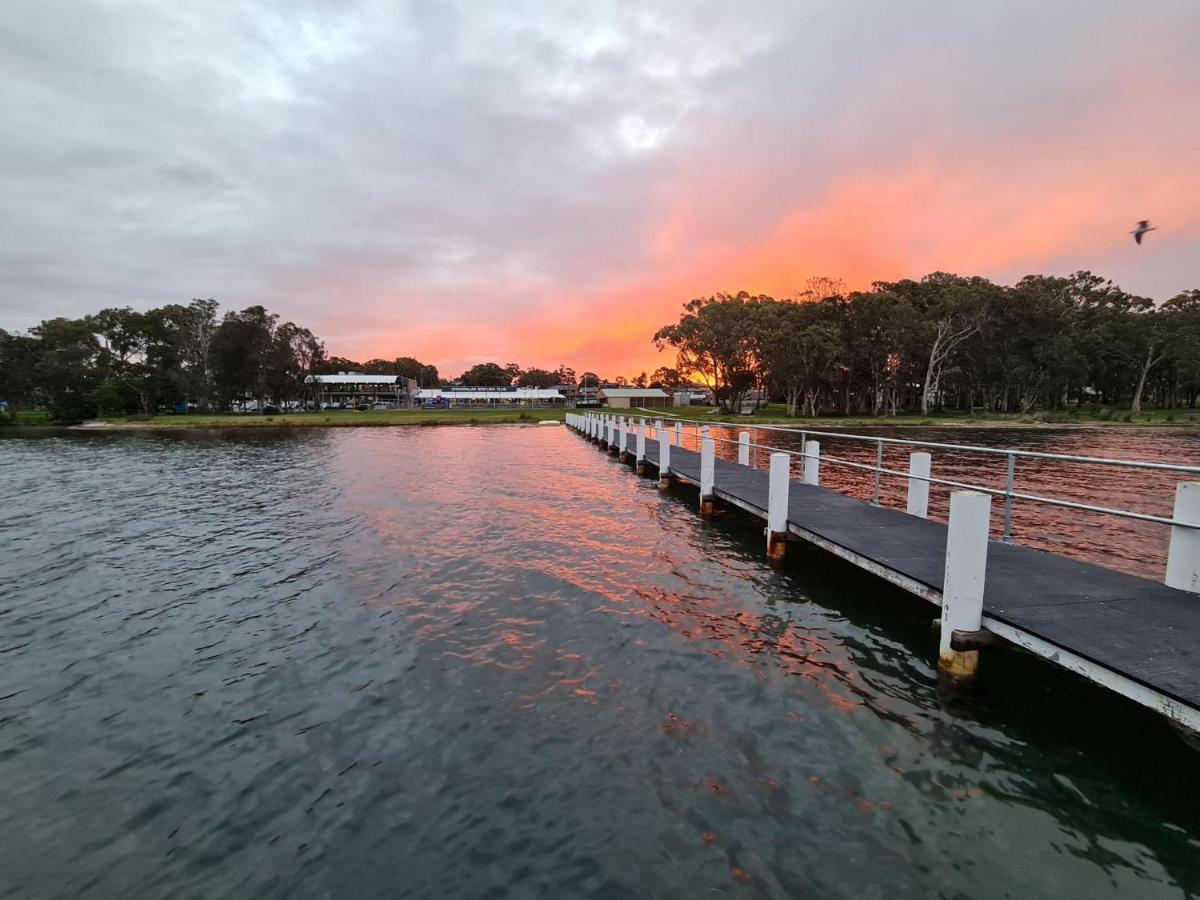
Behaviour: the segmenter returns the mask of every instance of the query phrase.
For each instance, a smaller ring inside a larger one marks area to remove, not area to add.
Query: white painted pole
[[[770,459],[767,528],[767,553],[773,559],[781,558],[786,544],[787,524],[790,478],[790,456],[786,453],[771,453]]]
[[[712,499],[715,477],[715,443],[710,437],[703,437],[701,444],[700,489],[700,503],[702,516],[712,513]]]
[[[670,484],[670,455],[671,447],[669,430],[660,428],[658,432],[659,448],[659,486],[666,489]]]
[[[740,432],[738,440],[738,463],[744,466],[748,466],[750,461],[750,434],[747,432]]]
[[[620,416],[618,420],[619,434],[618,432],[619,453],[623,460],[627,454],[628,436],[628,427],[626,417]]]
[[[927,519],[928,513],[929,484],[928,480],[931,470],[931,455],[926,452],[912,452],[910,456],[907,501],[907,510],[908,514]]]
[[[951,494],[945,563],[939,650],[939,668],[954,677],[969,677],[974,675],[978,664],[978,651],[956,651],[950,646],[953,631],[975,632],[980,630],[985,582],[991,505],[991,496],[980,492],[956,491]]]
[[[1169,546],[1165,582],[1168,586],[1182,590],[1200,593],[1200,529],[1172,525]],[[1185,482],[1177,485],[1173,516],[1176,521],[1200,524],[1200,482]]]
[[[638,474],[644,473],[645,459],[646,435],[646,422],[645,418],[639,418],[637,426],[636,437],[636,452],[635,461]]]
[[[683,436],[683,427],[682,423],[677,421],[675,424],[675,444],[678,448],[682,446]]]
[[[810,440],[805,443],[804,456],[804,464],[803,479],[806,484],[819,485],[820,453],[820,445],[818,441]]]

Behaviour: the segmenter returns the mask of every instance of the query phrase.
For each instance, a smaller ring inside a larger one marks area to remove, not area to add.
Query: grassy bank
[[[1048,413],[971,415],[955,412],[935,415],[857,416],[788,417],[784,406],[771,404],[751,416],[735,416],[728,413],[711,413],[709,407],[686,407],[647,411],[651,415],[699,421],[720,421],[839,428],[891,426],[1048,427],[1112,425],[1200,425],[1200,410],[1146,410],[1134,417],[1124,410],[1081,411]],[[449,410],[327,411],[268,416],[250,413],[164,415],[146,419],[113,418],[97,420],[92,426],[117,429],[264,427],[364,427],[507,424],[531,424],[544,420],[563,421],[564,410],[543,409],[479,410]],[[41,426],[54,425],[44,411],[20,411],[14,423],[6,417],[0,418],[0,427],[15,425]]]
[[[268,416],[250,413],[165,415],[146,420],[112,419],[100,420],[105,428],[136,428],[315,427],[383,427],[405,425],[535,424],[544,420],[563,421],[563,410],[537,409],[510,410],[400,410],[366,411],[337,410],[296,413]]]

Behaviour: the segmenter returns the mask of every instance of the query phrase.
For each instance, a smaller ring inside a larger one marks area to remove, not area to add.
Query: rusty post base
[[[714,506],[712,497],[702,497],[700,501],[700,515],[704,517],[709,517],[713,515],[714,510]]]
[[[622,463],[628,463],[631,457],[630,452],[626,451],[619,454],[619,458]]]
[[[635,467],[635,471],[637,475],[645,475],[645,462],[638,462]]]
[[[671,484],[671,477],[667,474],[660,474],[658,481],[658,487],[662,490],[666,490],[670,488]]]
[[[977,673],[979,658],[979,650],[960,651],[951,649],[946,649],[939,652],[938,668],[940,675],[946,676],[957,681],[973,679]]]
[[[785,534],[777,532],[770,532],[768,536],[767,556],[772,563],[782,562],[785,555],[787,542]]]

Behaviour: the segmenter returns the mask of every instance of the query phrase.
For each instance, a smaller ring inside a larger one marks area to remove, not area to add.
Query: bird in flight
[[[1140,220],[1136,229],[1130,232],[1134,237],[1135,241],[1139,246],[1142,242],[1143,236],[1148,232],[1157,229],[1150,225],[1148,220]]]

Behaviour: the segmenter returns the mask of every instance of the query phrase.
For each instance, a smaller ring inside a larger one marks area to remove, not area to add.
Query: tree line
[[[58,421],[75,421],[96,416],[152,415],[162,408],[183,405],[203,411],[228,409],[248,398],[281,402],[300,401],[312,391],[305,378],[321,369],[325,348],[311,331],[255,305],[220,317],[215,299],[196,299],[187,304],[172,304],[142,312],[127,308],[110,308],[78,319],[61,318],[45,320],[25,334],[0,331],[0,400],[6,401],[14,417],[18,407],[44,408]]]
[[[1082,407],[1127,407],[1135,414],[1148,402],[1166,408],[1195,407],[1200,393],[1200,290],[1187,291],[1159,305],[1087,271],[1064,277],[1031,275],[1008,287],[982,278],[935,272],[917,280],[874,283],[868,291],[848,292],[837,280],[813,279],[792,298],[780,299],[747,293],[719,294],[687,301],[678,321],[660,328],[652,340],[659,349],[675,349],[679,374],[698,377],[714,388],[717,401],[726,410],[738,411],[752,391],[756,403],[774,399],[785,403],[789,414],[887,414],[948,409],[989,412],[1024,412]]]
[[[13,419],[21,408],[45,409],[57,421],[77,421],[98,416],[151,416],[165,409],[212,411],[236,409],[253,400],[257,410],[274,403],[282,410],[315,404],[318,395],[308,376],[341,372],[399,376],[413,380],[420,389],[453,384],[539,387],[598,386],[605,383],[592,371],[577,377],[575,369],[564,365],[555,370],[489,362],[477,364],[452,381],[441,378],[437,367],[410,356],[360,361],[326,354],[323,342],[310,331],[257,305],[221,314],[214,299],[196,299],[187,304],[171,304],[141,312],[128,307],[107,309],[79,318],[49,318],[23,334],[0,330],[0,399]]]

